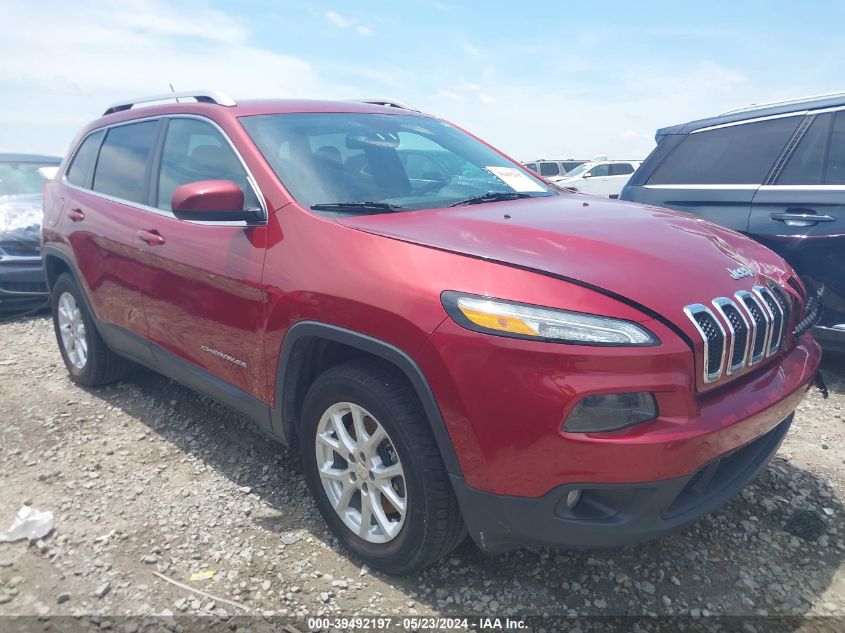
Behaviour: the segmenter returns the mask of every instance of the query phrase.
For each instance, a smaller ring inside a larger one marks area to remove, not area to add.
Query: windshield
[[[565,174],[566,177],[575,177],[579,176],[587,171],[592,167],[592,163],[583,163],[573,169]]]
[[[422,116],[349,113],[299,113],[248,116],[241,119],[243,126],[283,183],[303,206],[328,211],[364,213],[444,207],[465,200],[488,194],[547,196],[557,194],[540,180],[474,138],[442,121]],[[344,209],[343,203],[358,204]]]
[[[55,175],[58,165],[49,163],[15,162],[0,162],[0,195],[13,195],[40,194],[46,182]]]

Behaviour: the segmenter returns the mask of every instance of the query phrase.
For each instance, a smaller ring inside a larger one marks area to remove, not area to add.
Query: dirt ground
[[[482,614],[512,615],[683,614],[694,618],[727,615],[845,615],[845,539],[843,461],[845,457],[845,359],[825,360],[825,374],[831,393],[826,401],[813,389],[798,411],[791,433],[765,472],[730,504],[670,538],[642,546],[597,552],[526,549],[491,558],[468,541],[443,562],[414,577],[396,578],[372,572],[344,552],[322,522],[302,480],[299,457],[265,438],[234,413],[154,373],[139,369],[121,383],[104,389],[84,390],[69,382],[47,317],[34,317],[0,323],[0,531],[6,528],[22,503],[55,513],[55,529],[43,541],[0,544],[0,615],[169,614],[347,615]],[[171,585],[153,572],[213,595],[214,599]]]

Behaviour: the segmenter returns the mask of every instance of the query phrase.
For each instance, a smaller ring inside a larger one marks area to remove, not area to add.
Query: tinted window
[[[523,165],[526,167],[526,168],[536,172],[538,167],[537,168],[537,163],[527,163]]]
[[[94,175],[93,187],[95,191],[125,200],[144,204],[148,203],[146,180],[146,167],[155,139],[155,135],[159,121],[146,121],[111,128],[108,132],[101,148]]]
[[[845,184],[845,111],[839,111],[836,114],[833,126],[833,131],[831,137],[826,171],[825,184]]]
[[[633,173],[634,169],[632,165],[628,163],[620,163],[618,164],[611,164],[609,174],[612,176],[627,175]]]
[[[583,161],[565,161],[563,164],[564,169],[568,172],[571,171],[576,168],[582,164],[583,164]]]
[[[602,164],[598,164],[591,167],[587,170],[591,177],[601,177],[609,175],[609,165],[606,163]]]
[[[559,175],[560,171],[558,164],[556,163],[546,162],[548,163],[540,163],[540,174],[545,177]]]
[[[777,184],[809,185],[816,184],[821,184],[832,114],[828,113],[816,117],[805,133],[777,180]]]
[[[206,180],[230,180],[239,185],[245,195],[245,207],[255,209],[260,207],[254,191],[249,183],[246,172],[233,150],[221,133],[212,125],[206,122],[194,119],[175,118],[170,120],[162,153],[160,173],[158,180],[157,206],[162,209],[170,210],[172,195],[176,188],[184,184]]]
[[[91,169],[96,158],[97,151],[104,133],[103,131],[97,131],[86,138],[79,148],[67,173],[67,181],[71,184],[82,187],[88,187]]]
[[[800,117],[796,116],[730,126],[703,132],[689,134],[671,154],[667,157],[650,178],[649,184],[760,184],[768,173],[787,140],[797,127]]]

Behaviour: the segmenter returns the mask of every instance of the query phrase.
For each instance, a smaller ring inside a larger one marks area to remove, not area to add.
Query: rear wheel
[[[51,295],[54,329],[62,357],[73,381],[88,386],[104,385],[118,380],[125,372],[129,363],[111,351],[96,329],[93,318],[74,278],[69,273],[62,273],[54,284]]]
[[[307,394],[304,404],[301,448],[306,478],[323,517],[342,542],[369,565],[390,573],[411,573],[444,556],[464,539],[465,530],[448,476],[417,397],[405,380],[390,367],[376,361],[356,360],[332,368],[319,376]]]

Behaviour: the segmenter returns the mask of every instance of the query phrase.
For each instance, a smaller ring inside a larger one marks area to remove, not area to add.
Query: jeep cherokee
[[[468,532],[481,548],[495,553],[529,543],[584,547],[615,546],[657,537],[694,520],[733,497],[768,461],[789,428],[794,410],[817,373],[820,350],[808,333],[816,315],[803,286],[783,259],[752,240],[688,214],[562,192],[459,127],[399,104],[289,100],[237,102],[218,92],[201,92],[164,104],[161,97],[116,104],[82,130],[54,180],[46,186],[43,251],[59,348],[72,380],[91,387],[118,380],[131,360],[163,373],[247,415],[285,444],[298,445],[307,481],[325,521],[351,551],[372,566],[393,573],[408,573],[446,555]]]

